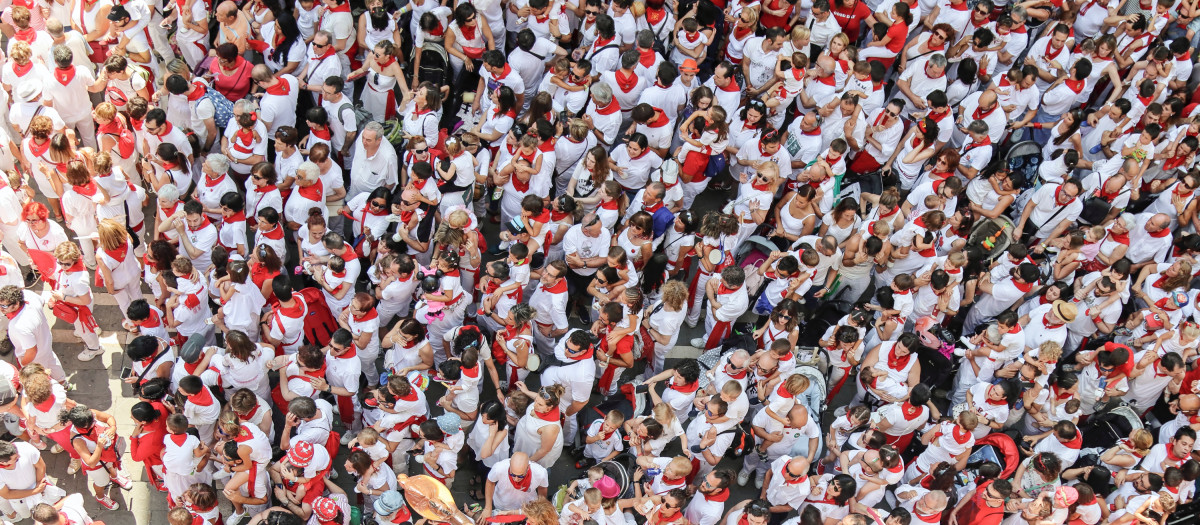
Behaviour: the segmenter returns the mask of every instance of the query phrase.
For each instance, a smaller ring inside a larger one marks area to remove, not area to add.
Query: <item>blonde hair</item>
[[[600,505],[602,500],[602,496],[600,490],[594,487],[585,490],[583,496],[583,500],[589,505]]]
[[[97,105],[94,111],[97,117],[108,120],[115,118],[117,113],[117,108],[111,103],[106,101]]]
[[[553,505],[548,501],[544,499],[539,499],[525,503],[521,508],[522,513],[527,516],[527,525],[556,525],[558,522],[558,515]]]
[[[367,427],[358,433],[357,438],[360,445],[371,446],[375,445],[378,441],[380,437],[379,433],[373,428]]]
[[[32,57],[32,50],[29,44],[20,40],[16,40],[11,43],[11,47],[9,55],[11,59],[20,65],[24,65],[30,61]]]
[[[665,470],[674,474],[674,478],[685,477],[691,474],[692,470],[692,465],[690,460],[682,456],[677,456],[670,460]]]
[[[605,421],[613,425],[618,427],[622,425],[625,421],[625,417],[621,411],[615,410],[611,410],[605,417]]]
[[[796,25],[790,34],[790,40],[799,40],[807,38],[811,38],[811,31],[806,27],[802,25]]]
[[[965,410],[958,415],[958,422],[966,431],[973,431],[979,426],[979,420],[978,415],[973,411],[969,410]]]
[[[110,218],[100,221],[97,227],[99,242],[102,248],[106,250],[117,250],[126,245],[129,238],[128,233],[124,225]]]
[[[1049,362],[1053,363],[1058,361],[1062,354],[1062,347],[1058,342],[1052,341],[1044,341],[1039,347],[1039,351],[1038,360],[1044,363]]]
[[[675,309],[681,309],[688,299],[688,291],[687,286],[684,282],[676,280],[671,280],[662,286],[662,299],[665,304]]]
[[[652,415],[655,420],[661,423],[666,427],[672,421],[676,419],[676,415],[674,410],[668,403],[659,403],[654,406],[652,410]]]
[[[78,245],[73,242],[67,241],[68,242],[63,242],[54,248],[53,253],[54,257],[60,261],[68,261],[72,263],[80,259],[81,251]]]
[[[743,391],[743,389],[740,383],[736,381],[726,381],[721,389],[721,393],[727,395],[731,397],[735,397],[740,396]]]
[[[1141,429],[1137,429],[1130,433],[1129,437],[1130,443],[1135,450],[1140,454],[1144,456],[1154,445],[1154,437],[1152,433],[1143,428]]]
[[[470,225],[471,219],[469,214],[464,209],[456,209],[450,213],[446,218],[446,222],[451,228],[463,229]]]
[[[785,387],[788,392],[794,395],[797,395],[805,391],[809,385],[809,380],[802,374],[794,374],[789,376],[785,382]]]

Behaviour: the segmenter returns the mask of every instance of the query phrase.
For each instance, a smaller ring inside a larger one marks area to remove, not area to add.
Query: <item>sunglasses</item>
[[[0,304],[0,309],[7,309],[15,307],[17,305],[14,303],[12,304]]]
[[[383,203],[375,201],[371,201],[370,206],[373,208],[383,208],[386,206],[386,202]]]
[[[429,151],[428,150],[427,146],[426,148],[418,149],[414,149],[413,152],[415,154],[423,154]]]

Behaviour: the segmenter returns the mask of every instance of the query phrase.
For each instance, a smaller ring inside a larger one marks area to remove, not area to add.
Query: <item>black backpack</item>
[[[754,438],[752,429],[749,422],[741,421],[733,427],[718,434],[719,435],[732,434],[733,437],[729,446],[726,450],[724,456],[733,459],[739,459],[754,451],[756,443]]]
[[[450,84],[451,72],[449,56],[444,47],[437,43],[427,42],[415,53],[420,53],[421,64],[419,70],[415,72],[414,86],[426,81],[430,82],[437,86]]]

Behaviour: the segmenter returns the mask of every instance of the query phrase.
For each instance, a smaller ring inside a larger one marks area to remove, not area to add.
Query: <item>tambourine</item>
[[[541,367],[541,361],[540,357],[536,354],[530,354],[527,358],[526,364],[524,368],[530,372],[538,372]]]

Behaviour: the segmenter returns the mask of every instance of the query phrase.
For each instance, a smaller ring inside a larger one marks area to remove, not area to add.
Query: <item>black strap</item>
[[[1060,205],[1054,214],[1053,214],[1036,229],[1039,231],[1047,225],[1052,223],[1055,218],[1069,207],[1069,204],[1064,206]]]
[[[21,134],[27,134],[30,127],[31,127],[33,119],[40,115],[41,111],[43,110],[45,106],[39,103],[36,109],[34,114],[30,118],[29,122],[26,126],[24,132]]]
[[[149,372],[152,368],[153,364],[157,362],[161,357],[171,350],[171,347],[168,345],[167,347],[156,354],[151,362],[151,366],[146,367],[143,372],[138,375],[135,385],[141,384],[145,377]]]

